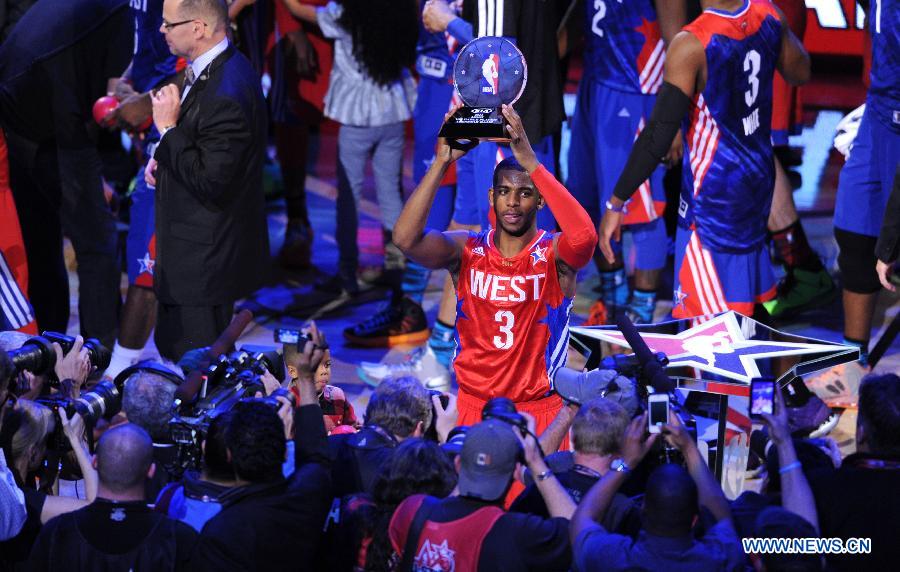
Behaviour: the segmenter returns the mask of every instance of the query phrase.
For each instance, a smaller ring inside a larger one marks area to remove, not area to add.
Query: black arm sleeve
[[[664,82],[659,92],[649,121],[640,134],[633,147],[626,165],[615,186],[613,194],[623,201],[628,200],[644,181],[648,179],[668,151],[678,131],[682,119],[690,108],[691,100],[683,91],[668,82]]]
[[[896,261],[900,255],[900,165],[898,165],[894,178],[892,191],[887,203],[884,215],[883,222],[875,250],[876,257],[883,262],[888,263]]]

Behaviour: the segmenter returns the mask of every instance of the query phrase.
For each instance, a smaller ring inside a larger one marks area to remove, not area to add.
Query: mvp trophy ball
[[[459,141],[469,141],[483,139],[495,141],[509,141],[505,128],[506,124],[500,109],[502,104],[512,105],[523,93],[527,80],[527,66],[521,51],[508,39],[490,36],[473,39],[462,48],[453,67],[454,88],[464,104],[447,122],[440,131],[440,136]]]

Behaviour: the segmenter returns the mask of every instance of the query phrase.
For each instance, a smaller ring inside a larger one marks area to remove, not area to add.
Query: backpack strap
[[[426,495],[418,509],[410,525],[408,530],[402,559],[398,567],[398,572],[412,572],[413,562],[421,533],[427,520],[439,502],[436,498]]]

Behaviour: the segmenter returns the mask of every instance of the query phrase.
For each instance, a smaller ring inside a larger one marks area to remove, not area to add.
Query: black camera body
[[[482,420],[495,419],[499,420],[518,428],[522,436],[528,433],[527,419],[516,411],[515,405],[510,399],[503,397],[497,397],[488,401],[482,409]]]
[[[49,442],[49,448],[57,450],[67,450],[69,445],[62,429],[62,421],[59,413],[60,409],[64,410],[69,419],[76,413],[80,414],[86,426],[94,427],[100,418],[110,419],[121,410],[122,402],[122,394],[121,387],[112,382],[104,380],[98,383],[90,391],[84,392],[77,398],[70,398],[57,394],[37,398],[35,402],[50,408],[54,415],[55,421],[55,428]]]
[[[238,351],[221,355],[207,368],[198,398],[194,403],[183,404],[169,422],[169,433],[176,450],[174,463],[165,469],[171,474],[180,477],[186,469],[199,470],[202,464],[202,444],[212,420],[229,411],[239,402],[249,400],[263,402],[277,410],[281,406],[276,395],[293,396],[286,390],[278,390],[268,397],[254,398],[257,392],[266,393],[261,377],[267,371],[283,378],[283,368],[271,354],[278,352],[250,351],[245,347]]]
[[[56,354],[52,346],[54,342],[61,346],[63,355],[68,354],[71,350],[75,342],[75,338],[61,333],[45,331],[41,336],[35,336],[25,341],[21,348],[8,352],[9,355],[18,371],[26,370],[38,375],[51,372],[56,364]],[[84,343],[83,347],[87,349],[91,364],[95,369],[104,370],[109,366],[112,353],[95,338],[88,338]]]

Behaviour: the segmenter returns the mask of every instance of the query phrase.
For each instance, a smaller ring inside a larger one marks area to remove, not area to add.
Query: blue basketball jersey
[[[178,58],[171,53],[160,29],[162,22],[162,14],[163,0],[130,0],[130,4],[135,20],[135,32],[134,55],[131,73],[132,85],[136,91],[145,92],[158,85],[167,78],[175,75]]]
[[[867,101],[880,121],[894,130],[900,132],[900,0],[873,0],[869,15],[869,26],[872,36],[872,62],[870,78],[870,85]]]
[[[773,151],[770,139],[773,77],[781,46],[781,23],[773,6],[766,0],[745,0],[744,5],[733,13],[708,9],[684,29],[697,37],[705,47],[707,66],[707,81],[702,93],[697,94],[684,126],[685,144],[682,197],[679,209],[679,223],[685,228],[695,226],[705,245],[711,249],[739,253],[756,249],[766,239],[766,226],[774,185]]]
[[[584,78],[605,84],[618,90],[632,93],[655,94],[662,83],[665,58],[665,46],[661,36],[653,0],[630,0],[623,2],[612,0],[587,0],[584,61]]]

